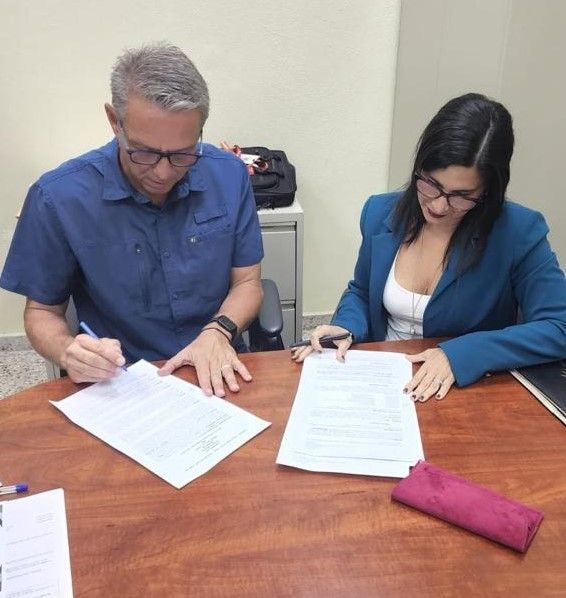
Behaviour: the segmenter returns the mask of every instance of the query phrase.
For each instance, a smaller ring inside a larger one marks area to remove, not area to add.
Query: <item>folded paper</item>
[[[419,461],[411,470],[409,476],[399,482],[392,491],[393,499],[446,521],[522,552],[526,552],[544,517],[543,513],[439,468],[424,461]]]

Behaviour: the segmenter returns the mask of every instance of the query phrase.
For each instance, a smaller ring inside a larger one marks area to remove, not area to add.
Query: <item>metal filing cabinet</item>
[[[262,277],[274,280],[278,287],[283,313],[284,326],[282,335],[285,346],[301,339],[302,334],[303,254],[303,210],[296,200],[291,206],[273,209],[262,209],[258,211],[262,234],[265,256],[262,262]]]

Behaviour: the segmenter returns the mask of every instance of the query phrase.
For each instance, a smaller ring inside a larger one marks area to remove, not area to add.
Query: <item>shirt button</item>
[[[164,251],[163,253],[163,257],[168,258],[170,257],[170,253],[168,251]]]
[[[177,293],[173,293],[172,295],[172,299],[175,300],[179,299],[178,298],[178,294]]]

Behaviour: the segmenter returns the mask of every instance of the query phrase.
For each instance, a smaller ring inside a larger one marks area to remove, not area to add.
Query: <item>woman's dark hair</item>
[[[510,161],[513,153],[514,139],[511,115],[503,105],[479,94],[469,93],[451,100],[442,107],[426,127],[418,143],[411,178],[395,210],[393,222],[395,232],[403,235],[405,242],[412,242],[417,238],[425,222],[417,197],[415,173],[425,173],[455,165],[477,168],[484,187],[484,201],[468,212],[459,224],[450,241],[445,256],[445,261],[452,251],[458,250],[458,270],[462,272],[477,263],[481,257],[494,221],[501,212],[510,175]]]

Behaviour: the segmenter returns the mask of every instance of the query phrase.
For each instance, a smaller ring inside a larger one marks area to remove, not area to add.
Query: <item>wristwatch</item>
[[[221,328],[227,331],[231,336],[231,343],[235,340],[238,328],[237,326],[231,319],[224,315],[218,315],[210,320],[210,323],[214,322],[218,324]]]

